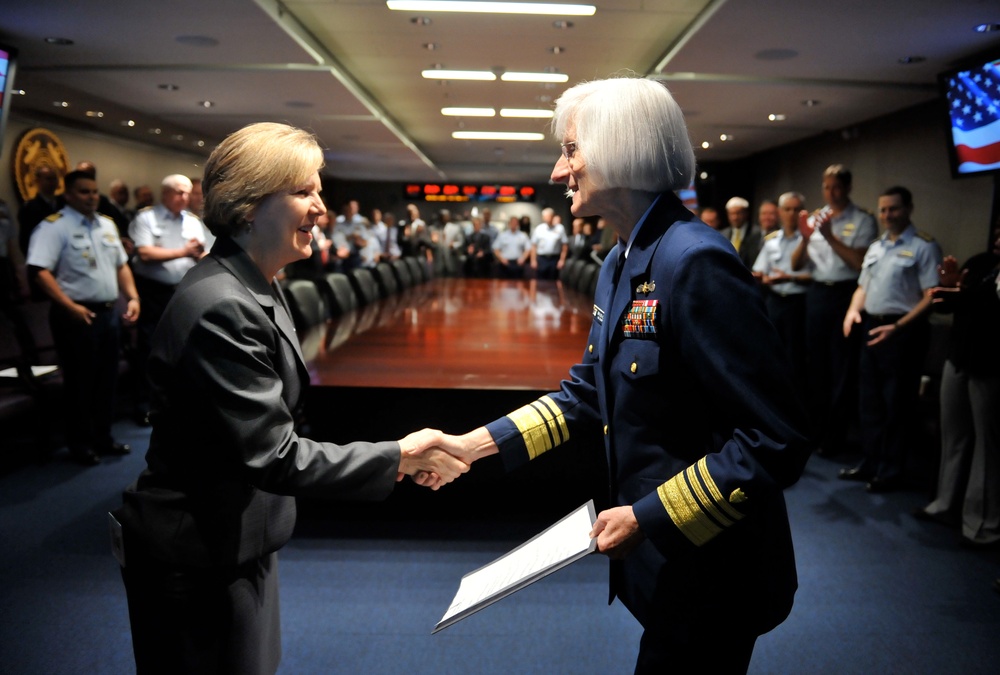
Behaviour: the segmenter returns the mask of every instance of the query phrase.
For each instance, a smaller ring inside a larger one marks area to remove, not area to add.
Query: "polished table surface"
[[[555,281],[440,278],[415,287],[340,317],[302,340],[313,386],[430,389],[525,390],[552,391],[582,357],[592,320],[593,300]]]

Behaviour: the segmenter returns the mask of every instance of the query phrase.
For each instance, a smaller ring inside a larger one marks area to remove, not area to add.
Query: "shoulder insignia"
[[[919,230],[916,232],[916,236],[923,240],[927,242],[931,242],[936,241],[934,237],[928,233]]]
[[[155,206],[147,206],[142,208],[137,211],[137,214],[152,210]]]
[[[61,211],[52,214],[43,219],[47,222],[54,222],[59,219],[62,215]]]
[[[781,233],[781,229],[768,233],[764,238],[765,241],[773,239],[777,237]]]
[[[737,504],[745,502],[747,498],[745,494],[741,488],[737,488],[730,494],[729,498],[729,502],[733,504]]]

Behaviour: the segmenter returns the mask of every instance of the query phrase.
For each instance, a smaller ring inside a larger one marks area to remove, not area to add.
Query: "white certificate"
[[[590,537],[596,516],[594,504],[591,500],[528,541],[488,564],[463,576],[458,590],[450,606],[432,632],[436,632],[527,586],[596,550],[596,540]]]

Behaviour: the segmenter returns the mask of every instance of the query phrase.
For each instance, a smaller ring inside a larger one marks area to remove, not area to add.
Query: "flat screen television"
[[[16,63],[16,50],[0,45],[0,144],[2,142],[6,128],[11,102],[10,97],[14,79]]]
[[[952,172],[955,177],[973,176],[1000,172],[1000,58],[987,57],[965,67],[942,73],[939,78],[947,109],[949,127],[948,144]]]

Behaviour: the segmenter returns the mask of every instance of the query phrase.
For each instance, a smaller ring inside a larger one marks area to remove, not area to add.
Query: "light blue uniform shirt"
[[[851,248],[859,249],[868,247],[878,236],[878,232],[874,217],[851,202],[840,214],[831,220],[832,233],[843,243]],[[814,266],[813,278],[816,282],[829,283],[854,280],[858,278],[858,273],[833,251],[832,247],[818,231],[811,236],[807,246],[808,256]],[[810,216],[810,224],[814,220]]]
[[[905,315],[922,300],[925,290],[938,285],[938,266],[942,260],[942,253],[939,244],[928,236],[917,232],[912,222],[893,243],[887,233],[871,244],[865,256],[859,282],[865,293],[864,310],[871,314]]]
[[[200,219],[185,210],[176,215],[160,204],[139,211],[130,225],[129,234],[137,248],[151,246],[172,249],[183,248],[189,240],[196,239],[204,245],[206,244],[205,230]],[[168,260],[143,262],[137,255],[133,265],[135,274],[169,286],[176,286],[183,277],[197,262],[196,258],[184,257]]]
[[[752,268],[754,272],[762,273],[766,276],[772,275],[775,270],[794,276],[803,276],[811,274],[814,266],[811,260],[807,260],[802,269],[793,270],[791,257],[802,239],[801,233],[796,230],[792,237],[786,236],[783,230],[779,229],[765,237],[761,250]],[[771,291],[783,296],[806,293],[806,286],[798,282],[790,281],[776,284],[770,286]]]
[[[127,256],[122,246],[116,226],[111,219],[96,213],[90,220],[71,207],[65,205],[61,211],[43,220],[33,231],[30,241],[27,260],[28,265],[49,270],[64,293],[75,302],[114,302],[119,295],[118,268],[127,263]]]
[[[508,261],[515,262],[529,250],[531,242],[527,234],[519,230],[513,232],[509,229],[505,229],[497,235],[493,245],[493,249],[499,256]]]

